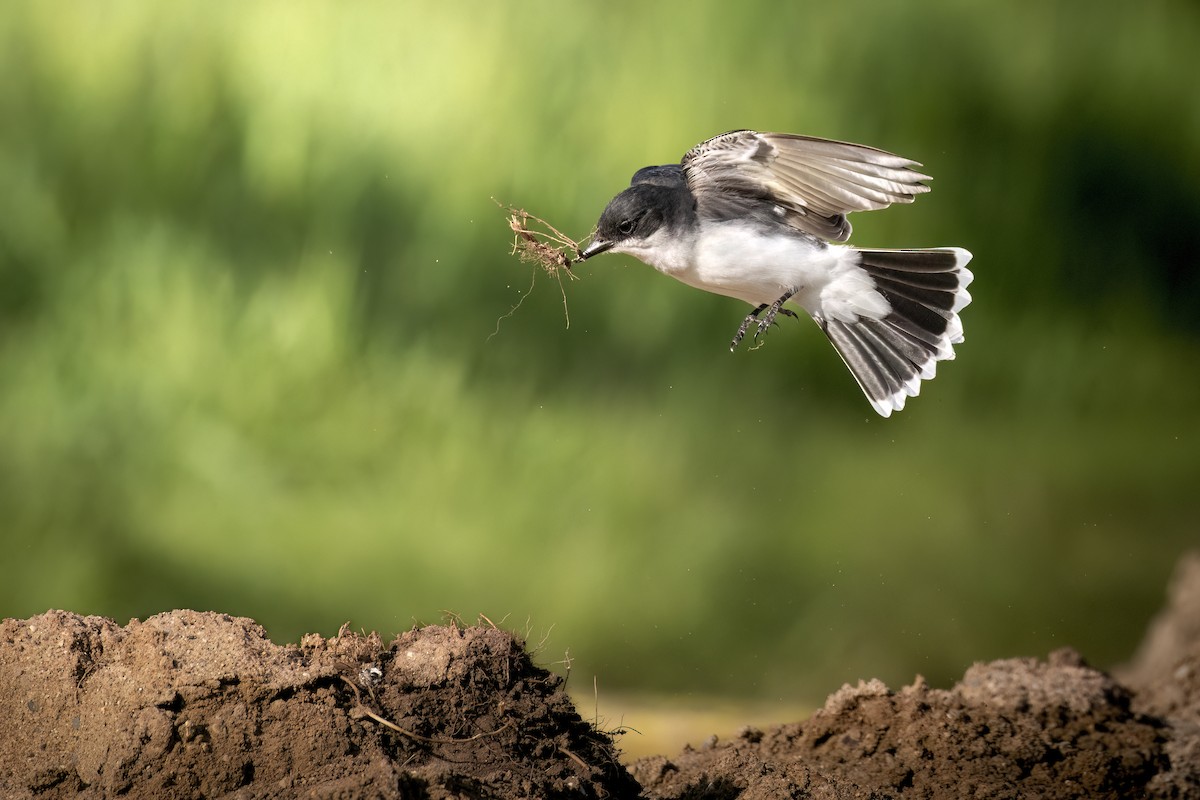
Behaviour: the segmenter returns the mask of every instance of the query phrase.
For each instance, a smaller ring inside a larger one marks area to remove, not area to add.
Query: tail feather
[[[960,309],[954,307],[962,300],[955,292],[957,286],[946,288],[932,288],[875,276],[875,287],[887,296],[902,297],[942,316],[946,317]],[[956,277],[952,274],[940,273],[948,277]]]
[[[967,288],[974,276],[966,267],[972,255],[961,247],[919,250],[862,250],[860,265],[890,306],[890,312],[878,320],[862,315],[854,323],[835,319],[819,320],[828,337],[851,371],[876,411],[884,417],[903,408],[907,398],[918,395],[921,381],[935,377],[937,361],[954,359],[953,345],[964,340],[959,312],[972,301]]]
[[[958,275],[951,272],[906,272],[884,267],[876,267],[872,269],[872,273],[876,278],[914,287],[945,291],[957,289],[958,284]]]

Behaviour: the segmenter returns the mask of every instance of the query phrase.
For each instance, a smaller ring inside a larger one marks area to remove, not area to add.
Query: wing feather
[[[922,181],[930,178],[915,169],[920,163],[872,147],[799,135],[741,130],[715,137],[692,148],[681,161],[689,188],[697,198],[698,212],[719,217],[732,206],[720,200],[726,194],[754,200],[784,209],[787,222],[799,230],[833,241],[846,241],[852,228],[844,216],[850,212],[881,209],[895,203],[911,203],[917,195],[930,190]]]

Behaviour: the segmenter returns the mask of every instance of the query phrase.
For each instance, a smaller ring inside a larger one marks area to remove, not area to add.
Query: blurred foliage
[[[944,683],[974,660],[1075,646],[1101,665],[1126,657],[1158,602],[1173,559],[1198,536],[1200,460],[1200,112],[1194,99],[1200,19],[1195,3],[851,3],[457,3],[297,4],[4,3],[0,24],[0,614],[21,617],[53,607],[125,618],[186,606],[255,617],[280,641],[343,623],[395,632],[453,611],[529,631],[549,662],[568,649],[583,685],[816,700],[842,682],[875,675],[896,684],[919,672]],[[621,256],[590,261],[567,290],[569,329],[558,287],[543,275],[515,314],[496,323],[530,287],[530,268],[509,257],[510,233],[493,198],[523,206],[579,238],[638,166],[674,161],[697,140],[737,127],[801,132],[873,144],[924,161],[936,191],[912,206],[856,217],[855,243],[878,246],[964,245],[976,254],[966,344],[903,414],[878,420],[814,325],[782,325],[762,350],[729,355],[726,344],[745,309],[676,284]]]

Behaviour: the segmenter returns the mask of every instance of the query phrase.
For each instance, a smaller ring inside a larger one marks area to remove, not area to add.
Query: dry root
[[[522,209],[495,203],[509,213],[509,225],[515,236],[510,254],[517,255],[522,262],[535,264],[557,280],[562,294],[566,328],[570,326],[565,290],[562,284],[563,272],[572,280],[576,278],[571,269],[572,263],[582,260],[582,250],[580,243],[570,238],[544,220]],[[529,288],[508,313],[499,318],[493,336],[499,331],[500,323],[514,313],[533,290],[537,274],[535,269]]]
[[[501,206],[509,212],[509,225],[515,236],[512,251],[522,262],[539,264],[549,275],[560,277],[560,271],[565,270],[572,279],[571,263],[582,259],[582,250],[579,243],[567,236],[544,220],[524,210],[509,206]],[[531,222],[537,224],[531,228]]]

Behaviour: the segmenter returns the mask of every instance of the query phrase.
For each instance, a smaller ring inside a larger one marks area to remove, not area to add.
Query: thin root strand
[[[362,702],[360,690],[356,684],[344,676],[341,676],[343,681],[347,683],[354,692],[356,703],[355,709],[367,717],[395,732],[413,740],[428,744],[438,744],[449,745],[475,741],[490,736],[496,735],[509,728],[513,723],[509,720],[495,730],[482,732],[465,738],[451,738],[427,737],[408,730],[375,713]]]

